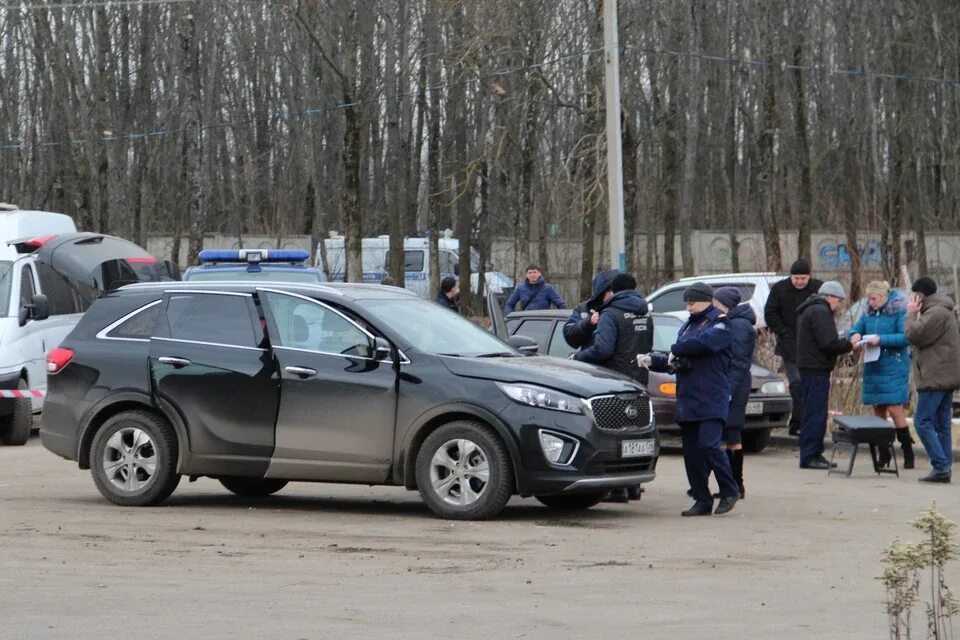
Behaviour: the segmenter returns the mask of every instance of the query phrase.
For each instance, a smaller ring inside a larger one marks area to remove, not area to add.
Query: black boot
[[[884,444],[886,443],[877,445],[878,455],[878,466],[881,468],[889,467],[892,456],[891,449],[892,445]]]
[[[742,449],[735,450],[728,450],[727,453],[730,460],[731,468],[733,476],[738,486],[741,499],[745,498],[745,490],[743,476],[743,468],[744,454]]]
[[[912,446],[914,442],[910,433],[909,428],[904,427],[895,429],[897,439],[901,445],[903,456],[903,463],[904,469],[911,469],[915,468],[913,447]]]

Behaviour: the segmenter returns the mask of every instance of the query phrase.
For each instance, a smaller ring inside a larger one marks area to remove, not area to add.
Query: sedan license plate
[[[748,415],[759,415],[763,414],[763,402],[757,401],[755,402],[748,402],[746,405],[746,409],[745,413]]]
[[[623,458],[654,455],[656,445],[654,439],[647,439],[643,440],[626,440],[621,442],[621,454]]]

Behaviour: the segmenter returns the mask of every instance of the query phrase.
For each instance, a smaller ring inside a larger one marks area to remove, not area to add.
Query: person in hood
[[[739,491],[731,471],[729,460],[721,448],[722,435],[729,412],[731,393],[729,371],[731,360],[732,333],[726,320],[713,304],[713,288],[702,282],[695,282],[687,288],[683,295],[690,317],[680,330],[669,357],[662,354],[643,354],[638,360],[641,365],[659,371],[676,373],[677,398],[676,419],[681,428],[683,456],[688,480],[695,502],[693,506],[682,512],[682,516],[702,516],[727,513],[734,508],[739,496]],[[713,498],[707,484],[711,470],[719,483],[720,502],[713,512]]]
[[[800,448],[799,466],[803,469],[830,469],[832,465],[823,455],[824,448],[823,441],[827,427],[830,378],[839,355],[852,351],[852,343],[848,338],[839,336],[835,321],[835,315],[846,298],[846,294],[841,283],[829,280],[819,288],[818,293],[801,304],[797,311],[799,315],[797,323],[797,365],[800,373],[804,406],[799,440]]]
[[[532,265],[527,268],[524,281],[516,288],[506,301],[503,313],[508,314],[516,310],[524,310],[529,311],[550,309],[551,305],[558,309],[566,309],[566,304],[564,300],[552,285],[545,283],[540,267]]]
[[[895,290],[891,290],[888,282],[874,281],[865,286],[866,304],[863,313],[848,333],[854,350],[861,350],[865,347],[879,348],[879,358],[870,362],[865,362],[862,377],[862,401],[864,405],[872,405],[876,416],[885,419],[890,418],[894,424],[897,439],[901,444],[905,469],[914,469],[913,441],[907,423],[904,405],[908,401],[909,391],[910,357],[905,333],[906,297]],[[879,448],[879,465],[884,466],[890,465],[891,451],[885,444]]]
[[[459,299],[459,286],[456,278],[452,276],[446,276],[441,280],[440,287],[435,302],[445,308],[456,313],[460,314]]]
[[[743,477],[743,459],[742,435],[746,420],[746,410],[751,390],[752,378],[751,369],[757,336],[755,327],[757,319],[755,313],[749,303],[741,304],[741,292],[735,287],[720,287],[713,292],[713,305],[722,312],[731,332],[731,353],[730,380],[731,396],[729,410],[723,432],[723,439],[733,475],[739,489],[739,495],[742,500],[746,496]]]
[[[592,346],[594,339],[594,334],[600,318],[599,310],[605,301],[605,296],[610,290],[613,280],[620,272],[614,269],[602,271],[595,276],[592,283],[592,297],[576,306],[566,321],[563,327],[563,336],[568,345],[575,349],[583,349]]]
[[[817,292],[822,282],[811,277],[810,263],[803,259],[798,259],[792,264],[789,277],[779,281],[772,286],[763,311],[767,325],[777,337],[776,354],[782,358],[783,370],[788,380],[793,408],[789,424],[789,434],[794,435],[798,434],[802,420],[803,401],[800,376],[797,361],[797,322],[800,305]]]
[[[919,480],[923,482],[947,483],[951,482],[952,466],[951,409],[953,392],[960,387],[960,334],[952,300],[946,296],[937,294],[937,285],[933,279],[925,276],[918,279],[912,286],[913,295],[906,308],[905,333],[907,341],[913,348],[913,369],[918,395],[915,416],[915,429],[929,457],[932,468],[931,473]]]

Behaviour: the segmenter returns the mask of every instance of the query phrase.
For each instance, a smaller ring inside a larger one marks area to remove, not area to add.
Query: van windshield
[[[5,315],[9,307],[9,299],[12,282],[12,267],[13,263],[10,261],[0,261],[0,309],[2,309],[1,315]]]

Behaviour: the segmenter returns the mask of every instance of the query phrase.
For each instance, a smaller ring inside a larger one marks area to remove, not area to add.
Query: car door
[[[378,361],[375,356],[375,338],[357,322],[333,307],[308,297],[276,290],[262,290],[258,293],[267,313],[269,332],[281,374],[281,397],[276,434],[276,447],[268,473],[269,477],[355,482],[381,483],[386,480],[392,463],[397,401],[397,371],[392,361]]]
[[[179,414],[186,425],[191,452],[191,464],[187,472],[208,475],[238,475],[262,477],[266,472],[274,446],[274,431],[279,402],[280,381],[277,366],[265,342],[263,329],[251,294],[211,291],[171,291],[164,295],[162,313],[151,341],[149,361],[153,387],[158,401],[165,410]]]

